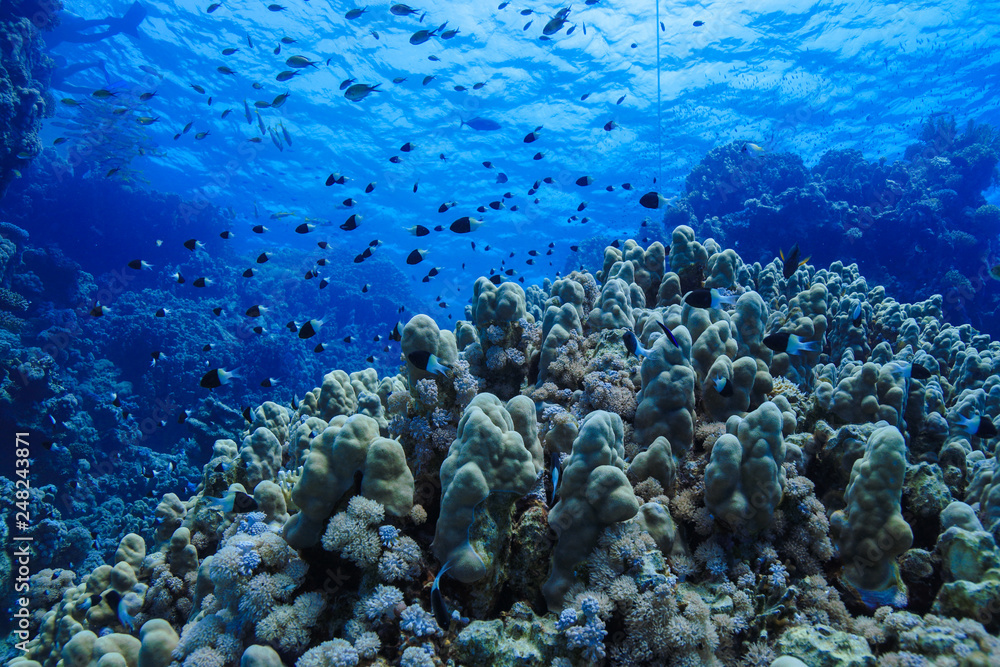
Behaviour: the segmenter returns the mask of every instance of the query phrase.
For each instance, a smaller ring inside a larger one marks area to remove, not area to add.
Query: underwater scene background
[[[326,0],[112,3],[0,0],[0,508],[3,664],[21,667],[266,667],[502,665],[972,666],[1000,664],[1000,481],[994,482],[1000,413],[999,39],[995,3],[633,2],[621,0],[356,5]]]

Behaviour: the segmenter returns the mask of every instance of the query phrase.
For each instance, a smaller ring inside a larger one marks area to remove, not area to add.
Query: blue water
[[[472,251],[465,237],[434,235],[428,262],[447,267],[438,283],[418,293],[425,298],[470,281],[459,264],[491,267],[509,252],[556,242],[553,266],[560,270],[569,253],[566,241],[599,234],[625,236],[647,214],[629,191],[605,192],[603,186],[630,182],[639,190],[657,187],[669,196],[681,193],[685,174],[713,147],[733,141],[755,141],[770,151],[797,153],[810,167],[829,149],[857,148],[870,160],[900,158],[927,115],[943,111],[982,123],[998,123],[996,35],[987,14],[975,3],[882,4],[878,3],[697,3],[662,5],[657,31],[654,3],[575,4],[567,25],[551,42],[538,39],[557,5],[531,5],[532,16],[520,15],[526,4],[435,3],[424,18],[393,16],[380,4],[352,22],[343,18],[351,4],[295,1],[276,14],[260,2],[228,2],[211,15],[205,3],[145,3],[150,12],[137,40],[120,35],[93,45],[63,44],[56,50],[71,62],[104,60],[111,81],[136,92],[157,91],[141,113],[161,119],[143,132],[164,155],[132,160],[130,169],[156,189],[234,209],[241,220],[252,219],[254,201],[262,217],[282,210],[299,214],[271,227],[287,230],[307,215],[340,224],[349,214],[336,204],[354,196],[366,223],[349,238],[320,228],[354,254],[375,237],[386,241],[385,255],[398,264],[417,244],[400,232],[411,225],[448,222],[510,191],[519,211],[489,212],[478,239],[493,246],[492,254]],[[284,107],[260,111],[266,127],[285,126],[293,143],[280,152],[267,135],[259,145],[245,142],[261,132],[244,118],[242,100],[269,100],[286,91],[291,94]],[[412,46],[406,39],[417,30],[445,23],[461,31],[453,38]],[[292,54],[321,62],[285,84],[273,80]],[[382,87],[361,102],[349,102],[337,87],[348,78]],[[504,129],[481,133],[459,126],[460,120],[477,116],[495,119]],[[75,3],[71,9],[84,16],[105,15],[105,3]],[[544,175],[557,181],[541,189],[537,206],[524,192]],[[76,85],[100,87],[107,83],[98,75],[83,72],[70,80]],[[518,265],[526,280],[538,282],[550,267]],[[566,220],[584,200],[589,227]],[[353,179],[344,186],[323,187],[331,171]],[[526,145],[521,139],[536,126],[543,126],[538,142]],[[572,182],[584,174],[594,177],[595,185],[581,189]],[[312,241],[281,233],[278,242],[308,244]],[[439,204],[458,200],[448,215],[436,214]],[[193,120],[191,132],[174,142],[172,136]],[[298,41],[273,53],[283,35]],[[397,150],[408,141],[418,147],[408,155]],[[233,77],[217,73],[219,64],[237,71]],[[498,171],[510,176],[507,185],[495,183]],[[140,64],[154,68],[163,78],[142,72]],[[363,188],[374,180],[376,191],[364,197]],[[212,133],[200,142],[192,137],[198,130]],[[196,94],[189,84],[203,85],[207,95]],[[619,127],[607,133],[602,127],[612,119]],[[229,57],[220,54],[227,46],[240,49]],[[61,133],[50,125],[46,143]],[[75,113],[61,106],[57,118]]]
[[[493,275],[529,288],[579,269],[601,270],[606,246],[631,239],[668,244],[679,223],[763,266],[797,243],[815,267],[856,263],[868,282],[904,304],[944,294],[942,319],[1000,337],[1000,219],[981,206],[1000,204],[996,167],[1000,154],[1000,42],[995,3],[763,2],[660,3],[605,0],[589,3],[420,2],[413,16],[394,16],[383,3],[349,21],[352,4],[322,0],[278,0],[281,12],[258,0],[140,2],[146,13],[133,35],[116,29],[130,2],[68,2],[64,12],[111,22],[79,32],[84,38],[109,28],[106,38],[80,43],[64,41],[43,50],[56,64],[37,136],[5,147],[0,217],[29,233],[17,246],[23,264],[0,265],[0,285],[24,297],[19,333],[0,320],[2,432],[31,431],[34,444],[32,477],[45,515],[34,566],[69,568],[82,575],[113,559],[120,536],[135,531],[152,543],[152,510],[165,493],[194,496],[217,438],[243,438],[243,412],[269,400],[293,407],[332,369],[374,368],[382,379],[400,372],[400,346],[389,334],[421,311],[450,331],[466,314],[476,277]],[[198,381],[211,369],[239,370],[240,378],[209,393]],[[441,566],[429,554],[430,530],[408,527],[425,551],[428,581]],[[379,86],[358,102],[345,98],[346,82]],[[448,226],[465,215],[484,222],[470,234],[453,233]],[[547,39],[542,29],[562,7],[570,9],[564,25]],[[304,340],[293,332],[310,319],[322,320],[318,335]],[[639,204],[646,192],[660,193],[670,205],[652,210]],[[408,43],[415,31],[438,29],[423,45]],[[7,457],[0,472],[12,478],[16,464]],[[253,305],[270,310],[261,318],[245,315]],[[915,594],[923,614],[934,596]],[[296,56],[315,64],[299,68],[285,63]],[[152,264],[148,271],[128,267],[134,259]],[[339,228],[354,215],[357,229]],[[417,248],[424,259],[406,264]],[[334,173],[347,181],[325,185]]]

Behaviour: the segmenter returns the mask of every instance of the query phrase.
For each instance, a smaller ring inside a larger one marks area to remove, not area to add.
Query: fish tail
[[[798,346],[800,351],[809,352],[815,352],[819,351],[819,343],[816,341],[811,341],[809,342],[800,342]]]

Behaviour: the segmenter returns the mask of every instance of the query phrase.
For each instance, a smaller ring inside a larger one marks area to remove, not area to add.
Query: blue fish
[[[650,350],[644,348],[632,330],[626,330],[623,337],[623,341],[628,352],[630,354],[637,356],[646,357],[650,355]]]
[[[672,343],[676,347],[680,347],[678,342],[676,338],[672,332],[664,323],[657,321],[657,323],[661,328]]]
[[[959,414],[955,421],[956,425],[963,431],[969,435],[974,435],[986,439],[996,437],[998,432],[994,424],[988,415],[976,415],[970,419]]]
[[[421,370],[443,376],[447,374],[451,369],[447,366],[441,363],[439,359],[434,355],[422,350],[417,350],[407,355],[407,358],[412,365]]]
[[[714,385],[716,392],[723,397],[732,397],[734,393],[732,385],[728,378],[720,376],[713,379],[712,381]]]
[[[466,125],[477,131],[493,131],[501,129],[501,125],[495,121],[480,117],[476,117],[466,121],[461,121],[460,128]]]
[[[557,496],[559,482],[561,477],[561,463],[562,461],[560,453],[554,451],[551,456],[551,464],[552,492],[549,501],[549,506],[553,507]]]
[[[801,340],[797,335],[786,332],[779,332],[763,338],[763,344],[773,351],[781,353],[783,352],[792,355],[801,354],[804,352],[820,352],[819,343],[815,341],[806,342]]]
[[[717,289],[700,288],[690,291],[683,299],[684,303],[696,308],[710,309],[720,309],[723,304],[735,305],[738,298],[736,295],[721,295]]]
[[[431,593],[430,597],[432,610],[435,620],[442,630],[447,630],[450,626],[451,615],[444,600],[440,591],[440,579],[451,566],[451,562],[444,563],[444,565],[436,576],[432,585]]]

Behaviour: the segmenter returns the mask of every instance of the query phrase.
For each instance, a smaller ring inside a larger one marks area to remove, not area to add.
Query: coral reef
[[[1000,346],[970,326],[943,323],[941,298],[903,305],[865,282],[856,266],[805,267],[785,279],[780,262],[748,265],[734,252],[680,224],[668,255],[663,245],[608,247],[598,278],[578,271],[540,288],[478,280],[466,320],[449,330],[422,314],[401,326],[401,364],[386,375],[371,368],[331,370],[296,402],[262,400],[230,428],[219,425],[207,450],[187,449],[203,466],[184,490],[151,485],[149,501],[96,503],[95,477],[77,470],[78,503],[93,501],[103,521],[118,513],[103,550],[91,551],[88,522],[63,522],[56,507],[35,539],[64,546],[31,578],[30,639],[11,667],[134,663],[148,667],[498,664],[503,665],[810,665],[991,664],[1000,660],[997,620],[980,612],[1000,602],[1000,502],[994,421],[1000,417]],[[769,187],[809,188],[808,173],[786,160],[743,189],[764,198]],[[25,373],[48,395],[59,375],[41,356],[24,356]],[[685,301],[686,290],[710,286],[721,299],[706,309]],[[702,196],[697,210],[728,216],[739,207]],[[794,334],[813,347],[772,349],[775,334]],[[55,489],[33,489],[40,508],[56,500]],[[417,352],[435,355],[443,368],[420,364]],[[219,401],[203,409],[229,414]],[[10,257],[27,242],[16,238]]]

